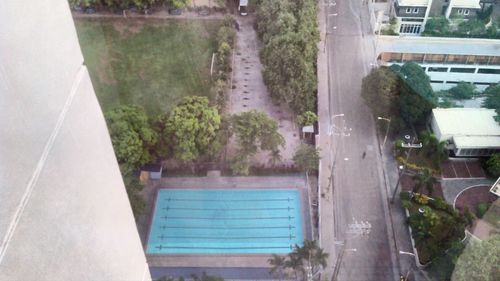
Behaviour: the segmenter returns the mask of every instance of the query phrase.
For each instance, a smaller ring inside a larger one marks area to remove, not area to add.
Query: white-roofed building
[[[435,37],[412,37],[379,36],[377,46],[378,60],[381,65],[403,64],[407,62],[414,62],[419,64],[430,78],[433,90],[446,90],[456,86],[461,80],[475,85],[477,89],[481,91],[492,85],[496,84],[500,82],[500,40],[484,39],[445,38]]]
[[[477,108],[437,108],[432,110],[432,116],[431,127],[433,132],[439,140],[448,142],[448,147],[456,157],[481,157],[488,156],[496,152],[500,152],[500,126],[494,118],[496,114],[495,110],[491,109]]]

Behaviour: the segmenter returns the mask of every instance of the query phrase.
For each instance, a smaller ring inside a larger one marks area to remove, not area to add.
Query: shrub
[[[408,209],[411,207],[411,201],[409,200],[401,200],[401,204],[403,208]]]
[[[438,198],[434,198],[434,200],[430,200],[429,203],[430,206],[436,209],[440,210],[447,211],[450,205],[442,198],[440,197],[436,197]]]
[[[401,192],[400,195],[400,199],[401,201],[406,200],[408,201],[411,200],[412,197],[410,193],[408,192]]]
[[[464,217],[466,221],[466,222],[469,226],[473,224],[472,223],[476,218],[476,216],[466,207],[464,211]]]
[[[427,205],[429,201],[429,197],[423,194],[421,194],[417,193],[414,198],[415,202],[417,202],[419,204],[423,205]]]
[[[491,155],[489,159],[487,160],[486,165],[487,170],[491,175],[495,177],[499,177],[500,175],[500,153],[496,153],[492,155]]]
[[[477,209],[477,217],[481,219],[488,210],[491,205],[490,203],[479,203]]]

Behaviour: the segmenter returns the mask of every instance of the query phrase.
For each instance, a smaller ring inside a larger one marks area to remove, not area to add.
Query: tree
[[[265,113],[253,110],[237,114],[232,116],[232,128],[240,148],[253,153],[257,152],[258,149],[271,151],[285,145],[285,139],[279,134],[277,122],[268,117]]]
[[[238,146],[238,150],[232,162],[232,166],[233,172],[238,171],[237,174],[248,174],[248,170],[249,162],[248,158],[254,155],[258,150],[279,151],[279,147],[284,147],[285,141],[281,134],[279,134],[277,122],[271,119],[264,113],[253,110],[251,111],[243,112],[232,116],[231,121],[232,131],[235,135]]]
[[[427,36],[446,36],[449,32],[449,22],[447,18],[443,16],[444,17],[439,17],[429,18],[426,23],[424,33],[423,31],[422,35]]]
[[[494,84],[496,85],[491,85],[487,88],[484,90],[483,95],[487,97],[486,98],[481,106],[492,109],[496,109],[500,108],[500,84]]]
[[[413,176],[413,179],[417,181],[412,191],[415,192],[420,192],[423,187],[425,187],[431,196],[434,190],[434,186],[437,182],[436,178],[434,177],[429,169],[425,169],[420,173]]]
[[[302,271],[306,273],[306,268],[303,266],[310,266],[313,274],[318,270],[327,266],[328,254],[323,251],[318,245],[316,240],[305,240],[302,247],[296,245],[294,251],[289,255],[295,255],[299,257],[302,261]]]
[[[362,80],[362,96],[372,111],[375,116],[399,116],[399,95],[400,85],[399,76],[390,69],[386,67],[381,67],[371,71],[371,73]]]
[[[427,131],[421,132],[419,137],[422,143],[423,147],[419,151],[419,153],[423,153],[428,158],[433,158],[436,166],[440,166],[440,164],[443,159],[447,159],[448,155],[447,142],[445,141],[439,141],[435,135]]]
[[[500,235],[497,234],[484,241],[477,241],[471,240],[461,255],[456,262],[455,270],[452,276],[452,281],[467,281],[471,280],[478,281],[492,281],[497,280],[500,275]]]
[[[297,149],[293,157],[294,162],[297,167],[302,170],[308,173],[313,170],[317,170],[318,168],[320,158],[319,153],[319,149],[318,149],[311,145],[302,143]]]
[[[272,266],[269,272],[273,277],[277,275],[279,279],[279,280],[283,280],[284,276],[284,271],[286,264],[285,262],[286,258],[282,256],[280,256],[276,254],[272,254],[272,257],[268,259],[268,263]]]
[[[151,152],[157,142],[158,138],[156,132],[152,129],[147,116],[143,108],[138,106],[128,106],[124,105],[111,110],[105,115],[114,149],[117,159],[123,174],[127,174],[145,164],[154,160],[154,156]]]
[[[499,177],[500,175],[500,153],[494,153],[496,154],[492,154],[486,163],[487,170],[491,175],[495,177]]]
[[[474,96],[475,90],[475,86],[472,84],[467,82],[461,81],[456,86],[448,90],[449,92],[454,98],[459,99],[470,99]]]
[[[437,98],[431,86],[429,77],[422,68],[421,66],[414,62],[407,62],[402,66],[396,65],[392,65],[390,68],[398,74],[401,78],[405,86],[413,92],[424,98],[429,102],[434,104],[437,103]]]
[[[176,159],[184,161],[193,161],[213,150],[221,121],[221,118],[216,108],[209,105],[207,97],[192,96],[194,97],[185,97],[167,116],[163,116],[158,120],[157,125],[159,131],[162,138],[171,140],[173,148],[173,155]]]
[[[424,120],[425,118],[431,111],[434,106],[434,104],[417,94],[413,92],[406,87],[404,87],[401,92],[400,97],[400,113],[401,117],[407,125],[413,125],[420,121]]]
[[[315,113],[310,111],[306,111],[298,116],[297,118],[297,122],[299,125],[300,126],[309,126],[314,125],[314,124],[317,120],[318,119],[316,114]]]

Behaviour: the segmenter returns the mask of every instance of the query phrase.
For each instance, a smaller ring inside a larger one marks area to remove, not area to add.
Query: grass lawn
[[[498,230],[500,230],[500,201],[497,199],[491,206],[489,210],[487,211],[483,217],[483,220],[487,221],[489,223],[493,226]]]
[[[76,19],[75,23],[83,54],[99,101],[104,112],[118,105],[125,104],[142,105],[150,116],[170,111],[184,96],[198,95],[210,97],[209,90],[211,85],[209,72],[212,54],[215,50],[215,35],[220,25],[220,21],[204,20],[170,20],[112,19],[86,20]]]

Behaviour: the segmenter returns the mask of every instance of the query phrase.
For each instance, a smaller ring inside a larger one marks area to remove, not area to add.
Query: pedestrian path
[[[292,158],[297,146],[301,143],[298,129],[293,120],[293,113],[284,105],[277,105],[271,99],[263,79],[262,74],[263,66],[260,61],[259,54],[260,49],[259,42],[254,26],[254,18],[250,16],[246,17],[237,17],[239,27],[233,59],[233,69],[230,94],[229,97],[229,109],[232,114],[239,113],[245,111],[255,110],[264,112],[278,123],[279,128],[279,132],[284,138],[286,142],[285,148],[281,148],[282,164],[289,165],[293,164]],[[259,152],[252,161],[252,165],[260,165],[269,166],[269,152]]]

